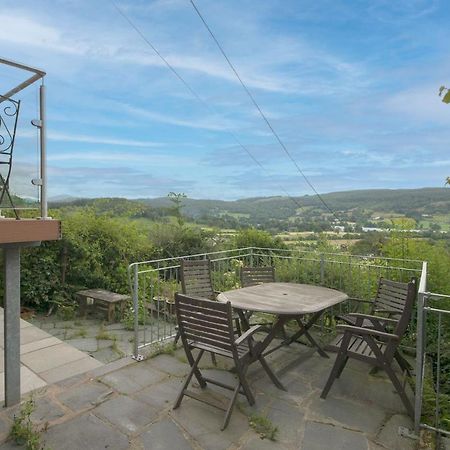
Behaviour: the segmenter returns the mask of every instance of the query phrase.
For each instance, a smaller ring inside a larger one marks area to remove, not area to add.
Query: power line
[[[272,133],[288,157],[295,166],[297,170],[302,176],[306,182],[329,212],[337,219],[338,219],[337,215],[325,201],[295,160],[266,116],[250,91],[245,84],[219,42],[204,18],[195,4],[193,0],[189,0],[207,30],[216,44],[225,59],[254,105]]]
[[[211,113],[216,114],[216,111],[204,100],[196,92],[178,72],[146,37],[143,33],[126,14],[122,9],[118,7],[114,0],[110,0],[111,3],[117,11],[135,31],[141,38],[165,64],[170,71],[178,78],[194,97],[208,109]],[[268,173],[267,169],[261,164],[240,140],[231,130],[226,130],[233,138],[236,142],[247,154],[264,172]],[[302,206],[298,201],[287,192],[288,191],[278,184],[278,188],[286,194],[286,195],[297,207],[301,208]]]

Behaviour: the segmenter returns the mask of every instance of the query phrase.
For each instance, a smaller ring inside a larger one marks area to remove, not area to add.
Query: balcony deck
[[[391,384],[381,373],[370,374],[370,367],[351,360],[325,401],[320,398],[320,392],[334,360],[334,354],[328,359],[322,358],[309,348],[299,344],[294,344],[271,354],[268,359],[289,391],[280,391],[271,383],[258,364],[254,364],[249,371],[248,377],[256,398],[256,405],[250,408],[241,397],[227,430],[220,432],[223,412],[202,403],[186,398],[178,410],[172,410],[172,406],[188,368],[182,348],[172,355],[164,354],[139,362],[125,359],[47,387],[35,393],[36,409],[32,416],[33,421],[49,428],[41,435],[47,448],[77,450],[82,448],[97,449],[227,449],[303,449],[307,450],[340,449],[416,449],[417,442],[398,434],[399,426],[412,427],[412,422],[404,413],[402,405]],[[278,430],[275,441],[263,440],[249,425],[248,417],[252,414],[266,416]],[[8,442],[4,442],[16,407],[2,412],[0,416],[1,449],[17,448]],[[204,360],[206,370],[216,377],[226,380],[235,376],[226,369],[226,360],[218,358],[218,367],[211,366],[210,359],[206,356]],[[201,395],[213,396],[220,401],[230,394],[220,388],[208,386]]]

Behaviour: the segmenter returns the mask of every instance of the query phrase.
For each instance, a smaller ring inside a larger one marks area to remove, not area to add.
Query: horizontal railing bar
[[[435,308],[429,307],[424,307],[423,309],[426,311],[431,312],[447,314],[450,314],[450,310],[443,310]]]
[[[225,250],[213,252],[208,252],[189,255],[184,255],[175,257],[165,258],[154,260],[150,260],[138,262],[134,262],[130,264],[130,267],[137,265],[147,264],[167,261],[184,259],[187,258],[192,258],[201,256],[205,256],[224,253],[231,252],[237,252],[246,250],[250,250],[254,247],[245,247],[247,248]]]
[[[420,427],[431,431],[432,431],[448,436],[450,436],[450,431],[448,431],[441,429],[425,424],[422,424],[421,422]]]
[[[347,253],[329,252],[320,252],[307,250],[303,250],[295,249],[296,250],[288,249],[278,249],[274,248],[256,247],[249,247],[245,249],[266,250],[270,250],[279,252],[280,251],[290,252],[305,253],[313,253],[325,255],[344,255],[351,258],[377,259],[381,258],[387,260],[399,260],[409,262],[415,262],[422,263],[422,260],[408,259],[388,257],[382,257],[366,255],[355,255]]]
[[[427,292],[426,295],[428,300],[433,299],[449,299],[450,297],[450,295],[443,294],[431,293]]]

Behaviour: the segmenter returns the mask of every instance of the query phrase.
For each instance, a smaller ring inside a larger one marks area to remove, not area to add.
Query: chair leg
[[[414,410],[410,401],[402,385],[391,366],[386,363],[383,368],[387,374],[395,388],[401,399],[408,413],[412,417],[414,417]]]
[[[237,372],[238,378],[243,389],[248,402],[251,406],[255,404],[255,399],[248,383],[246,377],[246,373],[248,369],[248,366],[244,368],[237,367]]]
[[[404,373],[405,371],[408,377],[411,377],[411,366],[409,363],[398,350],[397,350],[394,356],[398,364]]]
[[[346,363],[346,358],[348,359],[347,355],[343,352],[339,352],[337,356],[333,367],[330,373],[329,377],[321,394],[321,399],[325,399],[329,392],[335,380],[335,379],[339,377]]]
[[[235,388],[227,410],[225,416],[223,424],[221,430],[222,431],[228,426],[234,406],[241,386],[241,382],[238,382],[236,388]]]
[[[348,357],[347,355],[344,360],[344,361],[340,367],[338,372],[336,376],[336,378],[340,378],[340,376],[342,373],[347,363],[349,358]]]
[[[184,393],[189,385],[194,374],[202,388],[206,387],[206,382],[203,378],[197,366],[205,351],[201,349],[195,361],[190,352],[186,352],[186,355],[190,365],[191,365],[191,370],[188,375],[175,402],[173,409],[177,409],[179,407],[184,396]]]
[[[216,355],[213,353],[211,353],[211,360],[214,366],[217,366],[217,362]]]
[[[206,383],[200,374],[200,379],[197,375],[197,371],[199,373],[197,366],[200,361],[201,357],[203,356],[204,350],[200,350],[199,354],[194,361],[190,352],[188,358],[189,362],[193,361],[193,364],[191,364],[191,370],[187,377],[177,398],[173,410],[179,407],[184,396],[186,390],[191,380],[193,375],[195,374],[201,386],[201,387],[205,387]]]
[[[174,341],[174,346],[176,346],[180,338],[180,332],[178,328]]]

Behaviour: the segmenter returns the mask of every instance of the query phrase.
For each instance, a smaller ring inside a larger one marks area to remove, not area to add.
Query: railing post
[[[138,278],[139,274],[138,270],[138,266],[136,263],[133,267],[134,271],[133,288],[133,298],[134,320],[134,350],[133,359],[140,360],[141,358],[138,352],[139,340],[139,280]]]
[[[414,422],[415,433],[418,435],[420,430],[422,407],[423,385],[424,372],[425,354],[424,356],[425,348],[424,349],[426,332],[425,311],[424,309],[428,295],[423,292],[419,292],[418,295],[417,307],[416,350],[416,369],[415,392],[415,399]]]
[[[325,263],[324,256],[322,253],[320,256],[320,282],[323,287],[324,282],[325,272]]]
[[[252,246],[250,249],[250,267],[253,267],[253,250],[254,250]]]

